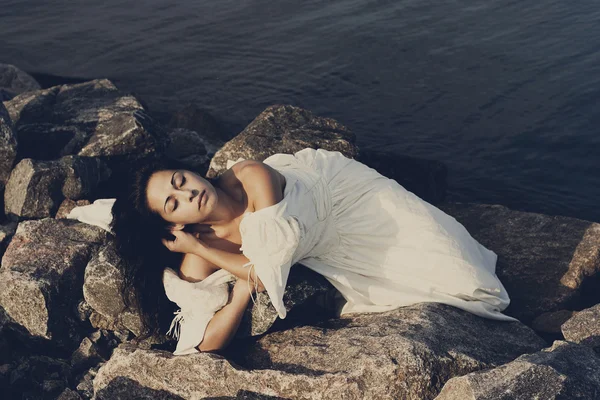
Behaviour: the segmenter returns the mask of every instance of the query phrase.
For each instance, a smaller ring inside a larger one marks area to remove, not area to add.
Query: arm
[[[226,347],[234,336],[239,326],[250,298],[250,294],[247,289],[248,282],[242,279],[238,279],[235,284],[229,302],[214,315],[208,324],[202,341],[197,348],[201,352],[220,350]]]
[[[248,275],[250,271],[250,284],[252,287],[254,282],[257,282],[259,287],[259,292],[265,291],[261,281],[256,275],[254,268],[250,268],[242,267],[250,261],[247,257],[242,254],[231,253],[220,249],[210,247],[205,244],[198,242],[194,254],[221,268],[226,270],[236,277],[245,281],[249,280]]]
[[[183,260],[180,267],[179,274],[181,278],[191,282],[195,282],[202,281],[214,272],[220,268],[218,267],[204,258],[192,253],[187,253],[183,255]]]

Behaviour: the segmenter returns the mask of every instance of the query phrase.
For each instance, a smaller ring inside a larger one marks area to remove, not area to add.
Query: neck
[[[226,225],[242,214],[244,210],[244,206],[238,202],[238,201],[225,191],[215,185],[215,187],[218,197],[218,201],[217,205],[211,214],[203,223],[212,226],[217,226]]]

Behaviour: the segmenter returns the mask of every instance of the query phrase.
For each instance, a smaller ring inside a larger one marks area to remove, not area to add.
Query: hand
[[[191,233],[180,230],[171,230],[170,233],[176,238],[173,240],[161,239],[161,241],[165,247],[172,252],[176,252],[188,254],[189,253],[193,253],[199,249],[208,247],[205,242],[201,241],[197,236]]]

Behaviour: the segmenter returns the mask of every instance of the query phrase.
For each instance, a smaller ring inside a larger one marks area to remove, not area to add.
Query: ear
[[[173,225],[169,225],[169,229],[174,230],[183,230],[185,227],[185,225],[181,224],[171,224]]]

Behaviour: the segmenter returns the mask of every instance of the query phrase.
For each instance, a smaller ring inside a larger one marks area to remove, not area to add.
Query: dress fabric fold
[[[260,218],[254,221],[254,214],[248,211],[240,223],[240,232],[243,238],[241,250],[253,266],[280,318],[286,318],[286,311],[283,301],[283,296],[295,252],[301,239],[301,230],[298,221],[293,217],[286,214],[286,202],[278,203],[277,207],[273,207],[269,213],[262,213]]]

